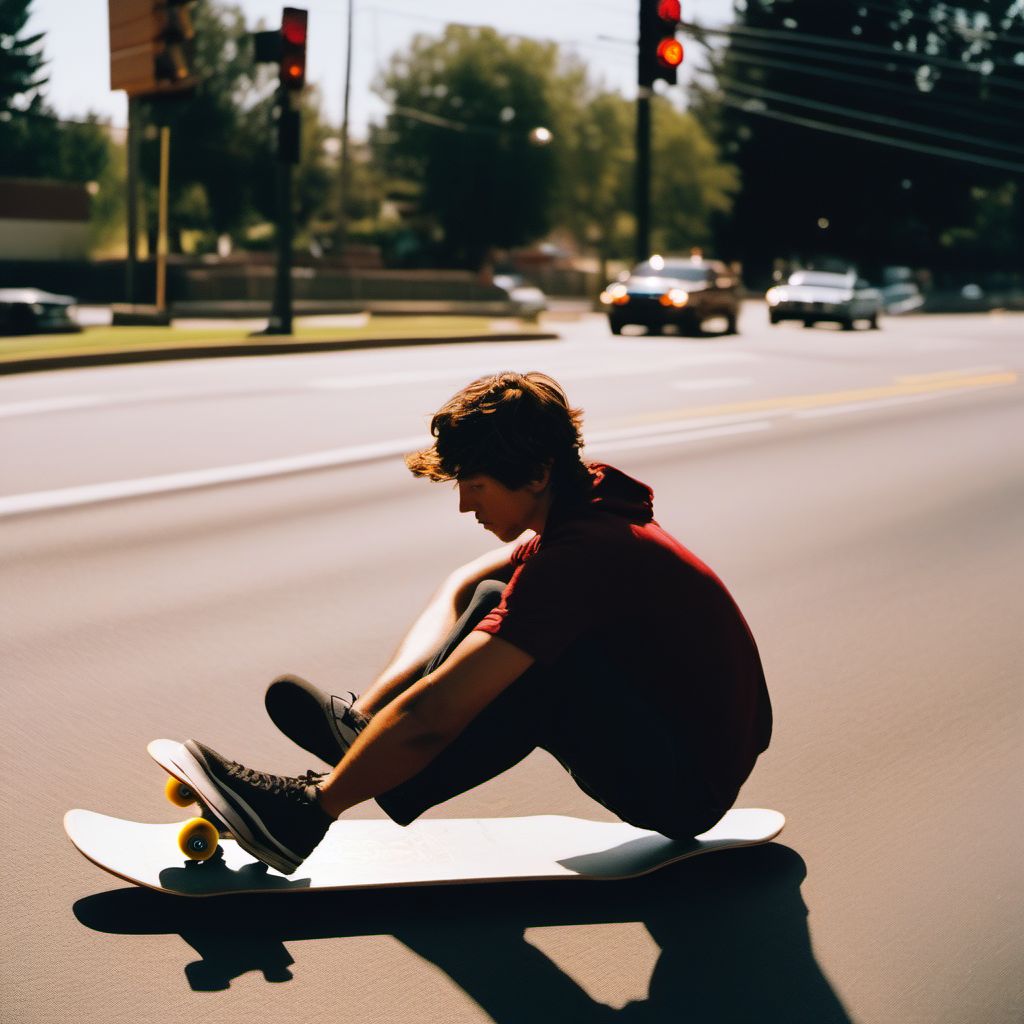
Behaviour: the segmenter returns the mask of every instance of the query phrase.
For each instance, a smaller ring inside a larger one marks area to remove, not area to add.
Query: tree
[[[22,111],[28,109],[39,100],[39,89],[47,82],[42,73],[45,62],[42,52],[42,33],[27,36],[23,34],[30,15],[31,0],[0,0],[0,116],[15,110]]]
[[[766,273],[773,256],[840,256],[870,268],[886,263],[951,266],[961,259],[955,239],[977,214],[976,188],[999,193],[1024,170],[1024,147],[1019,140],[1019,101],[1024,82],[1024,11],[1012,0],[941,3],[936,0],[861,3],[857,0],[748,0],[737,8],[737,22],[724,36],[728,43],[712,55],[714,83],[696,98],[695,107],[742,173],[742,190],[731,218],[718,226],[721,243]],[[1014,251],[995,239],[986,253],[975,249],[975,258],[993,266],[1021,260],[1019,245]],[[1021,224],[1020,193],[1017,189],[1013,217]]]
[[[478,267],[490,248],[516,246],[543,236],[549,228],[554,191],[551,149],[531,143],[531,130],[550,126],[555,116],[550,86],[559,59],[555,44],[503,37],[492,29],[448,25],[440,39],[417,35],[406,53],[394,56],[376,86],[392,105],[385,131],[377,134],[378,151],[389,175],[418,183],[421,208],[435,219],[442,234],[441,257],[460,266]]]

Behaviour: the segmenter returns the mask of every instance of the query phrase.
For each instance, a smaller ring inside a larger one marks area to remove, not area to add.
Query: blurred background
[[[1021,303],[1024,150],[1018,112],[1024,86],[1024,7],[1016,0],[990,2],[759,0],[694,0],[681,6],[679,86],[656,81],[651,102],[650,251],[688,253],[697,248],[739,269],[745,288],[759,293],[800,267],[856,271],[889,292],[890,309],[979,310]],[[497,5],[441,0],[426,8],[399,0],[310,0],[300,156],[295,174],[293,252],[297,267],[317,268],[325,282],[376,270],[456,270],[516,274],[548,294],[592,298],[633,259],[636,237],[637,4],[609,2]],[[110,88],[106,0],[4,0],[0,11],[0,285],[36,285],[94,302],[123,301],[127,229],[127,99]],[[274,66],[255,62],[252,32],[277,27],[281,8],[265,0],[188,4],[194,34],[188,58],[194,87],[185,94],[136,101],[140,139],[136,232],[142,292],[151,291],[146,268],[158,245],[159,125],[170,125],[168,224],[169,300],[244,298],[248,268],[268,262],[275,243]]]

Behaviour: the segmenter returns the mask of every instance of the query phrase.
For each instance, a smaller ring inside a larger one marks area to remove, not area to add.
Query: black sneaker
[[[351,708],[356,696],[350,692],[347,698],[327,694],[303,679],[286,675],[277,679],[269,685],[265,695],[265,705],[270,718],[281,731],[301,747],[333,766],[339,762],[368,722],[368,717]]]
[[[285,874],[291,874],[322,840],[334,820],[319,805],[319,785],[324,776],[309,771],[303,777],[288,777],[259,772],[227,759],[198,741],[188,739],[173,760],[176,772],[227,827],[239,845],[253,856]]]

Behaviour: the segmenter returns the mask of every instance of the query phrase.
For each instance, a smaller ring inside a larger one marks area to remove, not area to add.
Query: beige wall
[[[26,260],[85,259],[88,254],[88,223],[31,219],[0,218],[0,259],[11,260]]]

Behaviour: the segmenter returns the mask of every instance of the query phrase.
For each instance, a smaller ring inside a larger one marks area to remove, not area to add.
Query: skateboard
[[[134,822],[82,809],[69,810],[63,819],[66,833],[81,854],[107,872],[133,884],[171,894],[191,896],[434,885],[582,879],[605,880],[633,878],[700,854],[764,844],[778,836],[785,823],[784,815],[771,809],[731,809],[712,829],[691,840],[674,840],[623,822],[605,822],[555,815],[503,818],[421,819],[404,828],[386,819],[341,819],[332,825],[325,838],[293,875],[284,875],[256,860],[231,839],[219,822],[200,806],[201,815],[185,823],[153,824]],[[179,807],[196,800],[188,787],[171,777],[164,792]],[[150,755],[163,766],[178,744],[166,739],[149,744]]]

